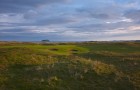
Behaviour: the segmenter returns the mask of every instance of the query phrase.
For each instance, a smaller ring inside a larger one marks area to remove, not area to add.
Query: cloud
[[[140,38],[137,34],[140,34],[139,30],[140,18],[139,20],[140,12],[140,1],[138,0],[81,0],[29,0],[0,0],[1,1],[0,6],[0,40],[40,40],[45,38],[52,40],[60,40],[58,41],[66,40],[64,41],[71,40],[105,40],[114,39],[125,38],[125,39],[131,35],[136,35],[136,38],[133,37],[133,39],[137,39]]]
[[[22,12],[32,9],[43,6],[44,5],[52,4],[53,3],[57,3],[66,2],[69,0],[0,0],[1,4],[0,2],[0,13],[9,13],[18,12]]]
[[[131,31],[136,31],[136,30],[140,31],[140,26],[132,26],[128,27],[128,30]]]
[[[125,11],[124,16],[128,18],[136,21],[140,20],[139,15],[140,17],[140,10],[130,10],[126,12]]]
[[[25,21],[23,17],[23,14],[14,14],[10,13],[6,14],[4,13],[5,14],[0,14],[0,22],[14,23],[20,23]]]
[[[68,24],[66,23],[76,22],[76,20],[70,17],[65,17],[61,16],[63,17],[60,16],[58,17],[52,17],[46,18],[36,21],[36,24],[39,25],[49,25],[62,24]]]

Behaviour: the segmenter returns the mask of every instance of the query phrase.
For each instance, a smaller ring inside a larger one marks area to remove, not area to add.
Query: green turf
[[[139,90],[140,88],[140,43],[133,42],[111,43],[101,43],[97,42],[83,43],[58,43],[46,44],[24,43],[19,43],[15,42],[3,43],[0,42],[0,90]]]

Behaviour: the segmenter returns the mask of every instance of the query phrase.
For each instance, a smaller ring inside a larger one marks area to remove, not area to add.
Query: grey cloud
[[[124,32],[130,31],[126,27],[134,26],[140,22],[140,11],[136,5],[137,9],[129,10],[130,9],[129,5],[134,3],[135,1],[137,2],[140,0],[81,0],[71,0],[71,2],[66,4],[63,3],[69,1],[67,0],[0,0],[0,16],[1,14],[0,21],[0,39],[21,40],[41,40],[46,38],[52,40],[60,40],[58,41],[65,40],[81,40],[81,38],[86,40],[93,39],[93,38],[98,40],[101,38],[108,37],[108,36],[112,37],[120,34],[121,37],[124,34],[130,35]],[[123,6],[124,5],[128,5],[128,6],[129,7]],[[133,33],[135,31],[133,31],[129,33]]]
[[[1,33],[20,33],[24,32],[24,33],[29,31],[27,30],[23,28],[24,29],[19,28],[15,28],[13,29],[6,29],[0,30]]]
[[[66,17],[68,16],[64,17],[66,16],[57,16],[47,17],[43,17],[39,16],[42,18],[37,17],[37,19],[32,18],[34,19],[29,18],[31,19],[31,22],[23,23],[18,25],[31,26],[45,26],[54,25],[52,26],[58,25],[62,25],[62,23],[64,27],[64,24],[73,23],[77,21],[77,20],[71,17]],[[28,18],[28,20],[29,20],[29,19]]]
[[[13,41],[13,40],[20,41],[40,41],[44,39],[48,39],[52,41],[61,41],[65,40],[66,42],[68,39],[70,42],[71,38],[70,41],[67,37],[67,40],[66,37],[63,36],[56,33],[48,33],[50,34],[46,33],[42,33],[44,34],[40,33],[27,32],[21,33],[17,33],[19,34],[12,32],[14,33],[10,32],[12,33],[0,33],[0,40],[6,40],[10,41],[8,40]]]
[[[140,10],[130,10],[124,13],[125,18],[126,17],[136,21],[140,20]]]
[[[64,24],[72,22],[76,22],[74,19],[62,17],[56,17],[52,18],[48,18],[43,20],[38,21],[37,24],[40,25],[38,24],[45,25],[43,24],[47,25],[54,24],[52,25],[57,24]]]
[[[68,28],[71,28],[75,30],[80,31],[87,32],[87,29],[90,33],[90,31],[93,32],[106,32],[106,29],[108,31],[112,31],[118,28],[125,28],[129,26],[133,26],[133,24],[129,22],[120,22],[116,23],[109,23],[111,24],[105,23],[100,23],[92,24],[94,23],[84,24],[80,24],[82,25],[78,24],[68,26]]]
[[[41,15],[37,16],[36,17],[33,13],[33,16],[32,14],[26,17],[25,15],[24,18],[27,19],[23,22],[16,22],[18,23],[14,22],[0,22],[0,26],[10,27],[10,26],[14,27],[23,26],[43,26],[46,25],[44,26],[49,25],[57,25],[64,24],[73,23],[77,21],[75,18],[71,17],[63,16],[59,16],[45,17],[41,17]]]
[[[103,20],[106,19],[117,19],[121,17],[122,11],[121,13],[122,8],[119,6],[114,5],[110,4],[109,5],[101,6],[99,5],[101,4],[96,4],[100,6],[95,6],[97,5],[91,7],[91,6],[82,7],[76,8],[76,12],[82,14],[80,15],[85,15],[86,17],[86,14],[88,18],[89,17]]]
[[[101,13],[99,14],[91,14],[94,18],[107,19],[109,18],[109,15]]]
[[[15,41],[40,41],[46,37],[43,37],[41,35],[38,35],[39,34],[25,33],[23,34],[23,33],[18,33],[18,34],[17,33],[16,34],[15,33],[5,33],[5,34],[0,34],[0,40],[6,40],[6,41],[8,40],[8,41],[13,41],[14,39]],[[7,37],[5,37],[6,35]],[[26,35],[25,35],[26,34]]]
[[[81,9],[76,9],[77,13],[82,14],[80,15],[85,15],[86,16],[87,14],[87,17],[95,18],[100,19],[108,19],[109,17],[110,16],[106,13],[98,11],[93,10],[95,9],[89,8],[79,8]]]
[[[69,0],[0,0],[0,13],[7,13],[11,12],[9,13],[13,12],[11,13],[16,12],[23,12],[27,10],[32,9],[36,7],[40,7],[42,5],[47,5],[53,3],[65,2]]]

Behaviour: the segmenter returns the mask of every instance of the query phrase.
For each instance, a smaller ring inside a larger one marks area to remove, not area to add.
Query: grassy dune
[[[0,42],[0,90],[140,90],[140,43],[133,42],[113,43],[100,43],[96,42],[84,43],[63,43],[41,44],[29,43],[7,42]]]

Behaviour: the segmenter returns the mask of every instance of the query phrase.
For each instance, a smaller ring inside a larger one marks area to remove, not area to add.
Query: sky
[[[50,40],[51,41],[92,41],[125,40],[139,40],[140,38],[140,0],[0,0],[0,40],[3,41],[40,41],[46,39]]]

